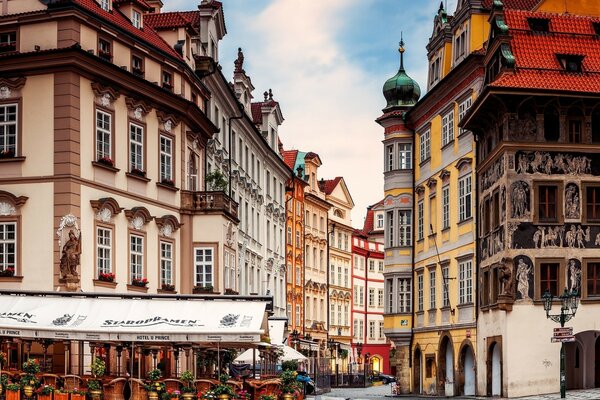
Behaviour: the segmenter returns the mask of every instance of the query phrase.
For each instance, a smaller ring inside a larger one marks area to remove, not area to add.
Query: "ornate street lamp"
[[[557,297],[561,303],[561,307],[560,314],[549,314],[552,308],[554,297],[547,289],[542,296],[544,303],[544,308],[547,318],[559,323],[562,328],[566,322],[567,322],[575,316],[578,306],[579,298],[579,294],[576,290],[568,291],[565,287],[563,294]],[[561,342],[560,359],[560,390],[561,398],[566,398],[566,386],[565,363],[565,355],[564,342]]]

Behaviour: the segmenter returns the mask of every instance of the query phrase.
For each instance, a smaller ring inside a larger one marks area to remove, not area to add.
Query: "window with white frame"
[[[345,266],[344,269],[344,285],[345,287],[349,287],[349,284],[348,284],[350,273],[349,275],[349,270],[348,266]]]
[[[424,162],[430,158],[430,131],[428,130],[419,135],[420,156],[419,160],[421,161],[419,162]]]
[[[350,305],[346,304],[344,306],[344,326],[348,326],[349,311],[349,306]]]
[[[442,147],[445,146],[454,140],[454,110],[452,110],[442,117]]]
[[[472,260],[467,260],[459,263],[459,304],[473,303],[472,284]]]
[[[370,320],[369,323],[369,337],[370,339],[374,339],[375,337],[375,321]]]
[[[381,339],[385,338],[384,331],[384,321],[378,321],[379,329],[379,333],[378,337]]]
[[[369,307],[375,307],[375,289],[373,288],[369,288],[368,297],[368,303]]]
[[[0,271],[6,271],[12,268],[12,274],[16,276],[17,266],[16,262],[17,258],[17,222],[0,222]]]
[[[135,10],[133,10],[132,13],[132,21],[131,19],[132,25],[136,28],[141,28],[141,13]]]
[[[143,150],[144,142],[144,129],[142,126],[135,124],[131,123],[129,124],[130,140],[130,171],[134,172],[143,172],[144,170]]]
[[[96,160],[107,159],[112,163],[112,115],[106,112],[100,110],[96,110]]]
[[[398,169],[403,170],[412,169],[412,143],[398,143]]]
[[[379,260],[378,263],[378,272],[383,272],[384,268],[384,262],[381,260]]]
[[[417,274],[417,311],[423,311],[424,309],[424,279],[423,272],[421,272]]]
[[[110,0],[100,0],[100,5],[102,9],[106,11],[110,11]]]
[[[412,210],[398,210],[398,246],[411,246],[412,242]]]
[[[300,305],[296,305],[295,319],[295,323],[296,325],[300,325],[302,324],[301,317],[301,310]]]
[[[449,228],[450,224],[450,189],[449,185],[445,185],[442,189],[442,229]]]
[[[236,290],[235,267],[235,254],[232,252],[225,249],[224,252],[224,279],[225,287]]]
[[[370,272],[374,272],[375,270],[375,260],[371,259],[369,261],[369,270]]]
[[[458,107],[458,119],[459,123],[461,121],[463,117],[471,106],[472,102],[472,98],[468,96],[468,98],[461,102]],[[460,128],[459,131],[459,135],[463,134],[463,133],[467,132],[467,130]]]
[[[172,285],[173,283],[173,244],[169,242],[164,241],[160,241],[160,268],[161,284]]]
[[[0,106],[0,153],[8,157],[9,155],[16,156],[17,154],[17,132],[18,124],[17,126],[18,104],[4,104]]]
[[[429,292],[430,290],[429,297],[429,308],[431,309],[435,309],[436,307],[436,270],[434,269],[430,269],[429,272]]]
[[[358,286],[356,285],[354,285],[353,290],[354,297],[353,302],[354,305],[358,305],[358,298],[359,300],[358,293]]]
[[[363,307],[364,305],[364,288],[363,286],[359,286],[359,306]]]
[[[358,324],[359,320],[358,319],[354,319],[353,322],[353,338],[357,338],[359,333],[358,328]]]
[[[335,306],[336,305],[332,304],[330,306],[330,321],[331,325],[334,325],[335,317]]]
[[[171,138],[160,134],[160,182],[169,184],[173,183],[173,142]]]
[[[419,200],[418,204],[417,227],[417,239],[421,241],[424,237],[424,202]]]
[[[377,214],[376,215],[376,229],[383,229],[384,225],[384,215],[381,213]]]
[[[302,282],[301,268],[300,266],[296,266],[295,274],[296,278],[295,283],[297,286],[301,286]]]
[[[386,146],[386,167],[385,172],[394,170],[394,146],[395,145],[391,144]]]
[[[130,279],[143,279],[143,268],[144,246],[143,242],[144,240],[143,236],[134,235],[130,235]]]
[[[393,279],[387,279],[386,281],[387,295],[387,313],[393,313],[394,311],[393,306],[394,296]]]
[[[377,306],[379,307],[383,307],[384,299],[384,289],[378,289],[378,299]]]
[[[394,247],[394,211],[392,210],[386,212],[387,221],[385,222],[387,223],[386,236],[387,247]]]
[[[465,176],[458,181],[459,197],[459,221],[463,221],[472,217],[472,209],[471,174]]]
[[[448,265],[444,265],[443,267],[442,265],[442,295],[443,307],[447,307],[450,306],[448,288],[449,267]]]
[[[209,247],[199,247],[194,249],[195,256],[194,259],[194,273],[195,271],[194,282],[194,286],[214,286],[213,280],[214,262],[214,249]]]
[[[411,279],[398,279],[397,284],[398,282],[398,312],[403,313],[407,313],[411,312],[411,302],[412,294]]]
[[[97,227],[96,233],[97,239],[97,257],[96,261],[97,271],[98,277],[100,274],[111,273],[112,271],[112,229],[108,228],[101,227]]]

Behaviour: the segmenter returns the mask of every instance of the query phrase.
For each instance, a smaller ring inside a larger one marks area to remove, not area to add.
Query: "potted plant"
[[[15,156],[15,151],[12,149],[8,149],[6,148],[0,151],[0,159],[10,158],[14,158]]]
[[[297,381],[296,376],[297,375],[295,371],[287,370],[282,372],[280,376],[281,382],[281,390],[284,400],[290,400],[294,398],[296,394],[300,391],[300,383]]]
[[[161,184],[168,186],[174,187],[175,186],[175,182],[171,179],[167,178],[162,178],[161,180]]]
[[[98,280],[106,282],[114,282],[115,278],[115,274],[113,273],[99,273],[98,278]]]
[[[131,174],[134,175],[142,177],[144,177],[146,176],[146,172],[140,169],[136,168],[132,168],[131,170]]]
[[[2,270],[0,270],[0,276],[3,277],[10,277],[14,276],[15,272],[15,269],[11,267],[9,267]]]
[[[162,400],[166,400],[177,399],[181,394],[182,393],[178,390],[175,390],[169,389],[162,394],[161,397]]]
[[[169,292],[175,291],[175,286],[174,284],[162,283],[161,288],[164,291],[171,291]]]
[[[8,381],[7,375],[1,375],[0,373],[0,397],[2,397],[3,389],[6,385],[7,385]]]
[[[86,391],[78,388],[74,388],[70,393],[70,399],[73,400],[85,400]]]
[[[180,379],[184,384],[181,390],[183,399],[185,400],[189,400],[193,399],[196,389],[194,386],[194,382],[195,378],[193,373],[187,369],[181,374]]]
[[[38,361],[30,358],[22,364],[22,369],[24,373],[21,379],[21,385],[23,388],[23,394],[28,398],[32,398],[35,388],[39,387],[39,380],[34,376],[40,372],[40,367]]]
[[[227,192],[228,183],[223,174],[219,170],[214,170],[206,175],[205,180],[208,190],[213,191],[220,191]]]
[[[239,400],[249,400],[252,398],[252,394],[247,391],[248,390],[242,389],[236,393],[236,399]]]
[[[18,383],[11,383],[6,385],[6,391],[7,389],[6,396],[6,400],[20,400],[20,395],[21,385]]]
[[[43,385],[38,388],[37,393],[37,399],[40,400],[50,400],[52,399],[52,395],[54,391],[54,387],[49,385]]]
[[[213,293],[213,289],[214,289],[213,285],[209,284],[205,284],[207,285],[198,285],[194,286],[193,291],[194,294],[203,293]]]
[[[131,286],[143,287],[147,287],[147,286],[149,282],[146,278],[133,278],[131,284],[133,285]]]
[[[271,394],[262,394],[261,396],[260,394],[259,400],[277,400],[276,396]]]
[[[158,382],[162,375],[161,371],[156,368],[151,370],[147,374],[148,383],[145,386],[146,392],[147,390],[149,400],[157,400],[160,392],[163,392],[165,387],[163,382]]]
[[[60,389],[55,389],[54,392],[54,400],[68,400],[68,392],[65,391]]]
[[[114,166],[114,162],[111,158],[107,156],[102,156],[104,157],[100,157],[97,161],[98,163],[112,167]]]
[[[216,397],[215,392],[211,390],[207,390],[204,392],[198,392],[197,397],[200,400],[214,400]],[[248,399],[241,399],[244,400],[250,400]]]
[[[105,362],[99,357],[95,357],[90,366],[91,372],[94,379],[90,380],[88,383],[88,391],[92,400],[100,400],[102,393],[102,385],[100,379],[104,376],[106,368]]]
[[[228,400],[232,397],[235,396],[235,392],[231,386],[226,383],[231,378],[226,374],[221,374],[219,377],[219,384],[214,387],[213,391],[218,398],[222,400]]]

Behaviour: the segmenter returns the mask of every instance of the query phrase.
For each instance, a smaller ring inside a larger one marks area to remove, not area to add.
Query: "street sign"
[[[571,327],[562,327],[558,328],[554,328],[554,335],[557,336],[557,334],[565,334],[572,335],[573,333],[573,328]]]
[[[552,343],[572,342],[576,341],[575,340],[575,337],[571,335],[572,336],[558,337],[552,337],[551,340]]]

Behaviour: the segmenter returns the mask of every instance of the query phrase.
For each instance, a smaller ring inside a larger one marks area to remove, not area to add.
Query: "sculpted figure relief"
[[[80,241],[77,237],[74,230],[69,230],[69,239],[64,245],[62,249],[62,253],[60,261],[60,271],[62,279],[69,277],[69,276],[78,277],[77,268],[80,262],[80,256],[81,252],[80,247]]]
[[[565,190],[565,218],[579,218],[580,211],[579,196],[579,192],[578,187],[574,184],[568,184]]]
[[[512,218],[523,218],[527,216],[529,211],[528,204],[528,195],[527,197],[528,185],[524,182],[519,181],[513,183],[512,188],[511,202],[512,206]]]
[[[501,284],[502,292],[501,294],[506,295],[512,296],[514,291],[513,284],[513,267],[511,259],[504,257],[498,269],[498,277]]]
[[[581,292],[581,268],[573,258],[569,262],[569,276],[570,290],[579,293]]]
[[[526,264],[521,258],[518,262],[516,274],[517,282],[517,289],[520,295],[521,299],[526,299],[530,298],[529,295],[529,276],[531,272],[531,266]]]

